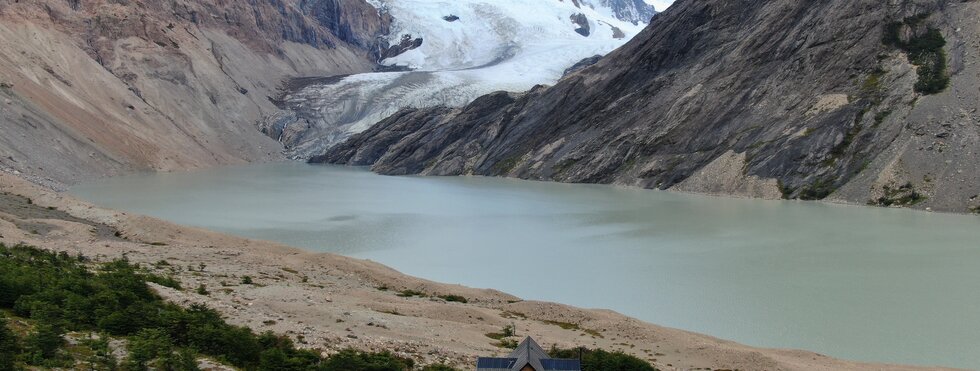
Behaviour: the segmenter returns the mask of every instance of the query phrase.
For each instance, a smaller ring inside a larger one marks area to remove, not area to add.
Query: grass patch
[[[468,299],[462,296],[450,294],[451,295],[443,295],[437,296],[440,298],[448,302],[468,303]]]
[[[406,289],[408,290],[403,290],[397,293],[396,295],[400,297],[426,297],[428,296],[424,293],[419,291],[414,290],[410,290]]]
[[[542,322],[557,326],[563,329],[568,330],[580,331],[590,335],[594,337],[601,338],[605,338],[602,334],[597,331],[589,329],[582,328],[577,324],[567,322],[555,321],[546,320]]]
[[[492,333],[488,333],[484,335],[490,338],[496,340],[501,340],[505,338],[510,337],[515,335],[515,330],[513,325],[507,325],[500,332]]]
[[[496,163],[493,167],[494,172],[499,175],[505,175],[510,173],[518,164],[522,156],[516,156],[516,155],[503,160]]]

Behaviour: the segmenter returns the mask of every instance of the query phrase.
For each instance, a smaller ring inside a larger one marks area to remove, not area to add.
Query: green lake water
[[[588,308],[607,308],[657,324],[699,332],[756,346],[805,349],[845,359],[980,369],[980,217],[817,203],[733,199],[591,185],[574,185],[476,177],[385,177],[361,169],[288,163],[230,167],[191,172],[134,175],[101,180],[73,187],[69,193],[103,206],[154,216],[182,224],[381,262],[408,274],[443,282],[498,289],[529,299],[555,301]]]

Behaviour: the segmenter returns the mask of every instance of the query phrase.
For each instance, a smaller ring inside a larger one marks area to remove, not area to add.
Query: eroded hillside
[[[155,1],[143,2],[91,0],[48,1],[34,0],[0,1],[0,120],[4,133],[0,140],[0,167],[54,187],[82,179],[141,169],[170,170],[280,158],[281,145],[256,131],[257,120],[276,109],[269,101],[283,78],[290,76],[344,74],[371,70],[375,59],[377,36],[387,32],[390,19],[363,0],[262,0],[249,2],[203,1]]]

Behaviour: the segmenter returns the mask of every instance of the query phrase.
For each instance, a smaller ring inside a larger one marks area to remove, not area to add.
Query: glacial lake
[[[553,301],[589,308],[607,308],[657,324],[708,334],[755,346],[805,349],[845,359],[980,369],[980,217],[817,203],[733,199],[591,185],[575,185],[477,177],[385,177],[360,169],[288,163],[229,167],[189,172],[132,175],[101,180],[73,187],[70,193],[100,205],[246,237],[277,241],[299,247],[377,261],[411,275],[448,283],[499,289],[527,299]]]

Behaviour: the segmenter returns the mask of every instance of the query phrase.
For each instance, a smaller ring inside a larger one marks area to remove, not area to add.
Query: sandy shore
[[[313,253],[275,243],[245,239],[174,224],[149,217],[100,208],[61,193],[48,191],[10,174],[0,173],[0,241],[6,244],[25,243],[48,249],[80,253],[100,261],[124,257],[161,272],[174,274],[184,285],[184,292],[158,287],[160,294],[178,304],[203,303],[223,313],[231,323],[287,334],[304,346],[329,352],[350,347],[367,350],[391,350],[424,363],[441,361],[469,370],[479,355],[500,355],[508,352],[485,334],[499,332],[506,325],[515,324],[519,338],[530,334],[545,346],[573,347],[582,345],[626,352],[648,360],[664,370],[910,370],[923,368],[844,361],[807,351],[755,348],[695,333],[653,325],[606,310],[582,309],[555,303],[527,301],[499,291],[443,284],[408,276],[377,263],[330,254]],[[437,297],[454,294],[466,298],[468,303],[448,302]],[[406,289],[421,292],[426,296],[403,297],[398,294]],[[195,294],[195,289],[203,283],[210,295]],[[254,284],[241,284],[244,276],[249,276]]]

